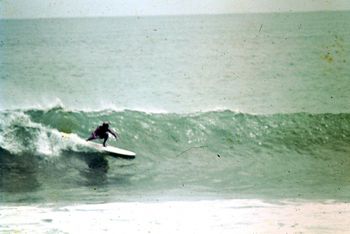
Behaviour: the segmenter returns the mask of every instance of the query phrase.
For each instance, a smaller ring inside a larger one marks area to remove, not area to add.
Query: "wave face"
[[[4,111],[0,113],[0,138],[1,154],[0,158],[1,178],[0,190],[3,194],[2,201],[25,201],[93,199],[125,199],[145,197],[174,197],[195,195],[229,197],[251,196],[256,197],[287,197],[346,198],[350,189],[348,185],[350,145],[350,114],[310,114],[304,113],[264,115],[253,115],[228,111],[222,111],[191,114],[154,114],[132,111],[115,112],[111,111],[90,112],[76,111],[68,111],[60,107],[43,110],[24,110]],[[121,160],[103,156],[79,146],[79,138],[87,138],[92,130],[104,121],[109,121],[122,138],[117,142],[110,138],[108,144],[135,151],[137,155],[136,160]],[[76,138],[64,142],[59,132],[76,133]],[[95,196],[83,196],[91,193]]]

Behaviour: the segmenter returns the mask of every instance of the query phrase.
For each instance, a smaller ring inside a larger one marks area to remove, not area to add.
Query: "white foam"
[[[298,232],[313,233],[348,233],[350,222],[349,216],[350,208],[349,203],[339,203],[328,201],[319,202],[311,201],[280,201],[276,204],[255,200],[244,199],[239,200],[193,201],[142,202],[131,202],[83,205],[74,205],[57,207],[53,206],[2,206],[0,210],[2,214],[0,231],[6,232],[47,233],[53,232],[76,233],[171,233],[292,233]]]
[[[0,124],[2,133],[2,137],[0,139],[0,143],[1,147],[13,153],[19,153],[23,151],[24,150],[24,146],[23,146],[17,141],[16,136],[15,130],[11,127],[16,125],[23,126],[34,126],[31,124],[33,124],[30,120],[29,116],[26,115],[22,112],[13,112],[15,113],[8,114],[2,118],[0,118]]]
[[[0,146],[13,154],[20,154],[26,152],[30,152],[47,156],[59,156],[62,150],[69,149],[78,150],[79,144],[85,141],[74,134],[72,134],[72,138],[68,140],[62,141],[62,135],[58,130],[47,127],[39,123],[32,122],[28,115],[20,111],[15,111],[13,112],[9,112],[2,118],[0,118],[0,125],[2,133],[0,137]],[[24,133],[20,133],[26,135],[26,137],[18,136],[16,128],[24,128],[20,131],[27,131]],[[22,143],[26,140],[26,144]]]
[[[72,134],[72,139],[66,140],[62,140],[62,136],[60,132],[58,130],[54,129],[50,129],[42,128],[39,135],[35,140],[36,140],[36,152],[42,155],[49,156],[58,156],[61,154],[62,150],[70,149],[78,151],[77,150],[78,144],[83,140],[76,135],[77,134]]]
[[[53,154],[53,150],[51,146],[50,141],[46,133],[42,131],[39,133],[38,140],[36,142],[36,147],[37,151],[41,154],[47,155],[51,155]]]

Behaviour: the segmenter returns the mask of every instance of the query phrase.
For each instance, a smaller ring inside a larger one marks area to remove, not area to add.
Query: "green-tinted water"
[[[222,16],[162,17],[86,19],[19,20],[0,20],[1,59],[0,70],[0,92],[3,97],[0,104],[1,109],[45,106],[61,103],[67,108],[95,110],[108,109],[132,109],[154,112],[162,111],[183,113],[221,109],[239,110],[245,113],[280,113],[311,112],[315,113],[342,112],[349,113],[350,91],[349,65],[350,29],[350,14],[346,12],[318,13],[230,15]]]
[[[349,199],[350,87],[349,66],[350,16],[348,12],[326,13],[271,14],[212,16],[34,20],[0,20],[0,27],[0,118],[0,164],[2,201],[100,201],[126,199],[136,200],[146,197],[199,197],[310,198]],[[109,121],[122,137],[118,143],[109,140],[110,144],[135,151],[138,157],[131,161],[105,159],[81,147],[74,141],[63,143],[59,132],[72,132],[85,139],[101,121]]]

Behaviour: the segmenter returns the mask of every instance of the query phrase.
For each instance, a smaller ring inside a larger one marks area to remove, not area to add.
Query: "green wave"
[[[40,191],[63,190],[71,188],[88,188],[92,186],[106,186],[115,197],[145,194],[157,196],[161,194],[184,195],[199,194],[219,196],[287,197],[292,198],[302,197],[333,198],[346,199],[350,191],[348,184],[349,173],[350,137],[350,114],[313,114],[305,113],[262,115],[255,115],[223,111],[188,114],[155,114],[133,111],[104,111],[96,112],[68,111],[63,108],[54,108],[46,110],[9,111],[1,113],[0,130],[2,134],[0,141],[1,151],[0,164],[4,174],[0,190],[22,192],[18,186],[10,187],[14,184],[34,184],[33,188]],[[87,138],[92,130],[103,121],[109,121],[111,125],[119,134],[121,139],[117,141],[110,139],[107,143],[137,152],[136,160],[127,161],[97,157],[91,152],[78,150],[73,141],[71,145],[60,145],[59,132],[72,132],[83,138]],[[55,154],[47,154],[47,149],[54,149]],[[15,147],[23,149],[16,152]],[[42,144],[46,145],[43,150]]]
[[[204,145],[216,149],[222,148],[227,149],[237,146],[247,145],[254,148],[265,148],[269,150],[308,150],[313,151],[320,147],[327,146],[336,149],[349,143],[350,137],[350,114],[313,114],[305,113],[262,115],[255,115],[225,111],[210,112],[191,114],[154,114],[132,111],[111,112],[107,111],[97,112],[88,112],[66,111],[62,108],[54,108],[47,111],[37,110],[26,111],[32,121],[63,132],[76,133],[82,137],[87,137],[92,130],[104,121],[108,121],[121,135],[125,144],[139,148],[141,152],[147,151],[156,153],[156,149],[168,148],[176,152],[187,147]]]

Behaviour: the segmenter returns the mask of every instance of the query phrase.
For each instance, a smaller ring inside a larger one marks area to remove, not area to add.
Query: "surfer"
[[[103,146],[106,147],[106,141],[107,141],[109,136],[108,133],[111,133],[117,140],[118,136],[117,138],[118,135],[111,130],[109,128],[109,124],[104,122],[102,125],[98,126],[94,132],[92,132],[91,136],[86,140],[88,141],[93,140],[98,138],[100,139],[104,139]]]

